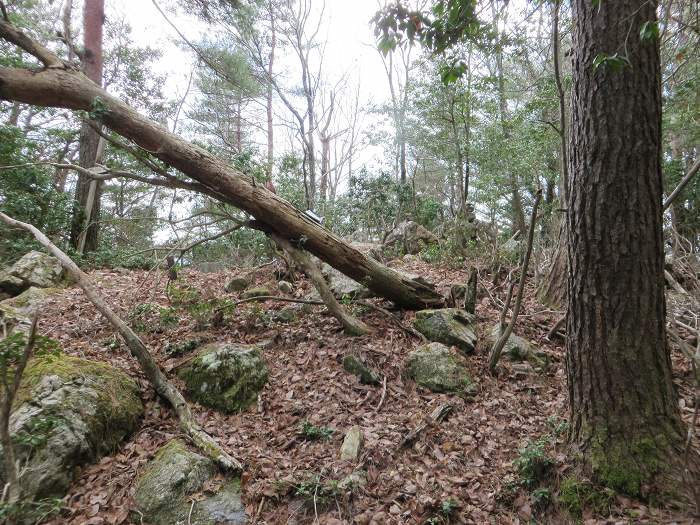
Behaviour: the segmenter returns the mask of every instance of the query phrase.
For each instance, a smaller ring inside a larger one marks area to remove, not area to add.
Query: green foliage
[[[0,340],[0,384],[11,384],[15,373],[16,368],[19,364],[25,351],[27,343],[27,335],[19,331],[15,331],[6,337]],[[32,356],[41,356],[55,354],[59,352],[59,344],[54,340],[44,336],[36,335],[34,346],[32,352]]]
[[[26,139],[17,127],[0,125],[0,211],[18,220],[31,223],[51,237],[57,237],[67,231],[70,218],[70,200],[67,195],[55,189],[50,169],[44,166],[32,165],[39,155],[36,144]],[[0,262],[14,260],[31,249],[35,249],[38,245],[26,234],[3,227],[3,233],[0,237]],[[8,169],[1,166],[17,166]]]
[[[46,444],[50,431],[60,422],[59,418],[50,415],[45,417],[35,418],[29,421],[25,426],[22,431],[13,436],[13,441],[15,445],[36,449],[41,448]]]
[[[65,502],[60,498],[49,498],[37,500],[21,500],[15,503],[0,502],[0,522],[5,523],[13,523],[36,524],[41,523],[54,516],[58,516],[63,508]]]
[[[150,331],[154,333],[161,332],[178,324],[179,319],[174,308],[164,307],[151,303],[141,303],[132,308],[128,315],[129,321],[133,329],[138,332]]]
[[[300,424],[300,433],[303,438],[310,441],[317,440],[327,440],[333,434],[334,430],[328,427],[322,426],[317,426],[313,424],[310,421],[306,420]]]
[[[616,53],[612,55],[609,55],[605,53],[600,53],[594,57],[592,65],[594,71],[601,69],[606,69],[606,68],[615,73],[620,71],[626,67],[631,67],[630,61],[626,56]]]
[[[102,98],[97,95],[92,101],[88,115],[90,119],[98,122],[103,120],[105,116],[109,115],[109,109]]]
[[[584,510],[591,509],[595,515],[606,515],[610,513],[610,508],[613,504],[615,499],[615,492],[609,489],[597,487],[587,480],[580,480],[573,476],[569,476],[562,481],[559,492],[558,501],[574,518],[579,519],[583,516]]]
[[[545,437],[534,442],[529,441],[525,447],[520,449],[518,458],[513,462],[520,480],[521,485],[527,488],[532,488],[545,479],[549,473],[555,462],[546,452],[547,438]]]

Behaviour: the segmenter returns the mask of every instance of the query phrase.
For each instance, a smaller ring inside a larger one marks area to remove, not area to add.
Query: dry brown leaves
[[[533,515],[526,498],[519,498],[512,507],[499,504],[498,495],[513,472],[512,461],[528,439],[537,439],[547,431],[546,420],[551,416],[568,417],[561,340],[550,342],[544,337],[559,315],[538,305],[530,288],[516,331],[550,354],[555,364],[546,375],[516,376],[508,363],[498,380],[485,374],[486,332],[498,319],[498,308],[481,289],[477,312],[480,340],[475,356],[469,358],[469,370],[479,383],[479,392],[471,402],[419,390],[401,375],[404,356],[420,344],[385,317],[370,310],[362,318],[377,329],[375,335],[356,338],[344,337],[336,321],[319,306],[289,325],[272,322],[264,315],[289,305],[275,302],[241,305],[222,327],[194,333],[194,321],[181,311],[179,325],[161,332],[143,334],[144,341],[167,371],[178,364],[164,354],[165,345],[196,338],[202,341],[267,342],[264,350],[270,370],[269,381],[257,406],[240,415],[226,416],[196,405],[199,422],[247,467],[242,480],[247,511],[259,523],[310,523],[341,524],[424,523],[449,499],[457,504],[452,523],[529,523]],[[133,485],[140,469],[162,444],[179,433],[171,412],[160,404],[123,345],[115,345],[113,332],[78,289],[68,289],[45,306],[40,332],[59,340],[67,353],[91,359],[106,360],[134,377],[141,385],[147,410],[141,429],[114,454],[83,470],[65,499],[65,515],[48,523],[111,525],[129,523]],[[315,474],[325,481],[342,479],[358,467],[339,460],[339,450],[345,429],[358,424],[364,430],[365,443],[359,466],[367,471],[367,484],[357,491],[341,493],[314,510],[313,504],[296,497],[292,486]],[[104,270],[91,274],[113,307],[124,316],[140,302],[170,306],[165,291],[165,274]],[[359,351],[387,378],[385,400],[377,411],[383,389],[365,386],[342,370],[341,360],[348,351]],[[455,408],[447,420],[426,430],[411,448],[398,450],[402,437],[436,406],[449,401]],[[429,278],[445,292],[452,283],[466,281],[467,271],[433,267],[418,261],[395,266]],[[206,299],[220,296],[231,273],[210,274],[183,271],[180,279],[196,287]],[[634,508],[639,522],[656,523],[683,519],[627,501],[619,500],[619,509]],[[299,425],[304,421],[336,429],[328,441],[306,441],[300,438]],[[689,371],[678,361],[678,381],[683,398],[692,396]],[[268,267],[257,271],[257,282],[275,287]],[[492,296],[502,298],[506,291],[484,280]],[[624,522],[623,518],[597,520],[590,518],[585,524]],[[410,323],[413,313],[402,312],[403,323]],[[309,283],[300,283],[299,296]],[[547,521],[561,523],[555,516]]]

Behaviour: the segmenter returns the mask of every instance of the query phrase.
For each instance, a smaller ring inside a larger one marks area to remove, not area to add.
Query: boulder
[[[177,375],[185,382],[189,396],[203,405],[228,413],[241,412],[256,401],[258,394],[266,384],[268,376],[268,370],[261,351],[258,347],[228,343],[212,343],[203,346],[195,355],[177,369]]]
[[[366,364],[366,362],[359,356],[348,354],[343,359],[343,368],[348,372],[357,376],[362,384],[375,385],[375,386],[380,384],[380,379],[379,374]]]
[[[340,459],[344,461],[351,461],[355,462],[358,460],[363,441],[363,434],[361,429],[359,426],[355,425],[346,432],[340,451]]]
[[[458,357],[451,352],[449,348],[440,343],[432,343],[422,346],[409,354],[406,363],[406,371],[409,377],[419,385],[437,393],[454,393],[460,395],[469,394],[473,388],[473,383],[464,365],[459,361]]]
[[[237,276],[229,280],[225,287],[225,291],[229,293],[243,291],[251,285],[251,282],[249,278],[245,276]]]
[[[295,321],[297,317],[297,313],[298,309],[294,307],[286,307],[279,310],[273,314],[273,319],[278,322],[283,323],[289,323]]]
[[[31,287],[43,288],[58,287],[63,281],[64,271],[60,263],[56,258],[38,251],[31,251],[23,256],[10,268],[0,273],[0,290],[10,294],[15,295]]]
[[[389,233],[384,242],[384,248],[387,249],[397,246],[401,247],[406,254],[417,254],[425,247],[439,242],[438,237],[418,223],[411,221],[404,221],[399,224]]]
[[[414,327],[431,341],[456,346],[465,353],[470,353],[474,351],[477,339],[475,331],[476,317],[464,310],[456,308],[446,308],[435,310],[423,310],[416,313],[416,318],[414,322]]]
[[[80,466],[95,462],[101,457],[114,451],[121,441],[135,430],[143,413],[143,406],[136,383],[122,372],[107,364],[63,355],[50,354],[32,359],[26,368],[10,420],[10,429],[17,459],[22,468],[21,484],[28,497],[34,499],[64,496],[73,481]]]
[[[324,263],[321,270],[335,296],[341,298],[348,297],[352,299],[357,299],[371,297],[374,295],[365,286],[340,272],[328,264]],[[318,300],[318,294],[316,291],[314,300]]]
[[[181,440],[173,440],[161,448],[152,460],[145,465],[136,482],[134,497],[138,511],[142,514],[143,522],[152,525],[190,524],[195,525],[230,525],[247,523],[248,519],[241,498],[239,478],[226,480],[217,487],[214,494],[209,494],[217,469],[213,462],[207,458],[189,450]],[[199,497],[191,497],[204,490],[206,484],[206,495]]]
[[[28,332],[31,325],[31,319],[34,313],[48,297],[60,292],[62,290],[55,288],[43,288],[31,287],[15,297],[1,301],[0,304],[0,322],[4,323],[8,330],[15,330],[24,332]]]
[[[547,369],[549,362],[547,354],[537,350],[525,339],[513,333],[511,333],[503,348],[502,355],[513,362],[528,362],[535,368]],[[489,334],[489,345],[493,346],[500,336],[500,328],[497,323],[492,328]]]
[[[257,287],[249,289],[245,291],[241,294],[241,299],[250,299],[255,297],[268,296],[273,295],[267,287],[261,287]]]
[[[289,282],[283,280],[278,282],[278,289],[282,292],[288,294],[292,294],[294,290],[294,289],[293,285]]]

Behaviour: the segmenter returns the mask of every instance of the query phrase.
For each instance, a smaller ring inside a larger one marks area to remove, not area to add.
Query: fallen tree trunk
[[[0,37],[20,47],[43,63],[44,69],[34,70],[0,67],[0,98],[34,105],[65,108],[90,112],[90,116],[162,161],[190,177],[206,188],[207,193],[252,215],[269,230],[312,253],[346,275],[363,284],[376,293],[404,307],[411,308],[442,307],[445,299],[432,288],[407,278],[367,256],[312,220],[294,206],[215,156],[168,131],[160,125],[148,119],[95,84],[84,75],[7,22],[0,19]]]
[[[178,418],[183,431],[204,454],[225,470],[242,470],[242,464],[222,449],[211,436],[204,431],[196,421],[186,401],[178,389],[169,381],[138,336],[107,304],[92,283],[89,277],[62,251],[51,242],[42,232],[32,225],[15,220],[0,212],[0,220],[9,226],[26,230],[56,258],[81,288],[89,299],[120,335],[138,362],[142,370],[160,397],[170,403]]]

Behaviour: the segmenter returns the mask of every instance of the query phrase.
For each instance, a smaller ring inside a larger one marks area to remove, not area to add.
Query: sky
[[[326,0],[319,40],[326,41],[324,64],[324,75],[331,84],[349,72],[352,83],[360,82],[361,105],[376,104],[388,100],[390,94],[384,66],[374,44],[375,40],[369,21],[379,8],[378,0]],[[150,0],[107,0],[107,10],[123,15],[133,28],[133,36],[138,44],[155,47],[163,51],[163,57],[157,65],[157,73],[166,74],[168,79],[165,88],[166,95],[178,98],[185,92],[193,59],[192,55],[177,45],[180,39],[176,32],[165,20]],[[182,33],[191,41],[198,41],[212,29],[195,19],[176,14],[167,9],[167,2],[160,0],[159,5]],[[296,59],[290,56],[284,57],[279,55],[275,68],[279,74],[287,76],[293,84],[297,82]],[[381,148],[369,147],[362,154],[360,163],[377,166],[383,162]],[[290,149],[289,134],[277,131],[276,149]],[[377,124],[377,120],[365,119],[365,125]],[[314,0],[314,7],[322,5],[322,0]],[[284,111],[281,106],[276,110],[280,116]]]

